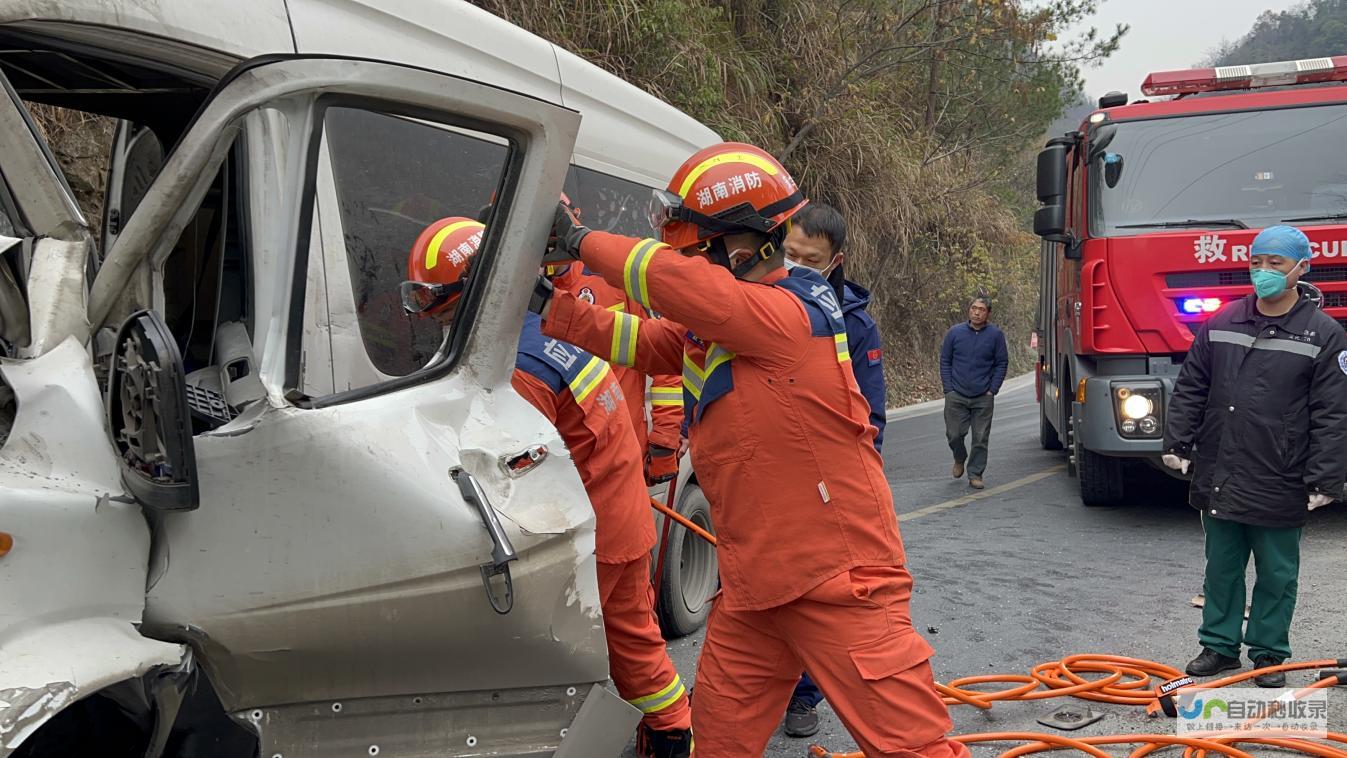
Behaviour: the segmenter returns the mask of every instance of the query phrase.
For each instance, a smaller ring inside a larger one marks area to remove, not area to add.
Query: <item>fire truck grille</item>
[[[1190,288],[1220,286],[1249,286],[1251,282],[1248,269],[1228,271],[1206,271],[1175,273],[1166,276],[1166,286],[1170,288]],[[1347,265],[1314,266],[1304,278],[1308,282],[1338,282],[1347,281]]]

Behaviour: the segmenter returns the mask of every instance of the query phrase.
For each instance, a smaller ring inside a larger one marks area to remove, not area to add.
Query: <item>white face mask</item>
[[[822,269],[818,269],[793,261],[788,256],[784,260],[785,269],[789,270],[800,269],[814,272],[826,280],[835,266],[836,260],[835,256],[826,267]]]

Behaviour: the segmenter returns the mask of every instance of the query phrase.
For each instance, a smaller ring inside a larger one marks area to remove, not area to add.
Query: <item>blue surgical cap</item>
[[[1279,225],[1265,228],[1255,237],[1250,250],[1250,255],[1275,255],[1295,260],[1311,259],[1310,242],[1303,232],[1293,226]]]

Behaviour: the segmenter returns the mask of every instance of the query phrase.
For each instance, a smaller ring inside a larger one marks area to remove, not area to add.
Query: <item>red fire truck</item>
[[[1038,157],[1035,233],[1043,239],[1037,331],[1041,445],[1046,449],[1067,448],[1070,469],[1079,479],[1082,502],[1090,506],[1118,504],[1131,468],[1142,461],[1159,469],[1166,405],[1182,360],[1203,320],[1226,303],[1251,292],[1247,255],[1252,238],[1264,227],[1285,223],[1302,228],[1311,240],[1315,258],[1306,279],[1322,292],[1324,311],[1347,324],[1347,56],[1296,61],[1153,73],[1142,83],[1142,94],[1161,99],[1129,101],[1125,93],[1108,93],[1076,131],[1050,140]]]

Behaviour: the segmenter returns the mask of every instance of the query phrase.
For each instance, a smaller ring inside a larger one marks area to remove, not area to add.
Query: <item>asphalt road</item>
[[[1021,384],[997,397],[985,491],[977,493],[950,476],[951,461],[938,408],[889,422],[883,455],[915,584],[912,612],[915,626],[937,650],[932,663],[938,681],[989,673],[1027,673],[1034,665],[1077,653],[1109,653],[1154,660],[1180,668],[1200,650],[1195,637],[1201,613],[1188,602],[1201,588],[1203,567],[1201,526],[1197,513],[1186,505],[1183,486],[1139,469],[1129,483],[1128,503],[1117,508],[1087,508],[1080,504],[1076,480],[1066,475],[1063,455],[1039,449],[1037,408],[1031,387]],[[1341,616],[1347,596],[1347,506],[1337,503],[1314,513],[1303,542],[1299,603],[1291,637],[1297,659],[1347,658],[1347,624]],[[1019,730],[1053,731],[1034,722],[1069,701],[1063,700],[1002,703],[985,712],[961,705],[951,708],[955,733]],[[812,741],[835,751],[855,750],[854,743],[825,703],[820,733],[809,739],[789,739],[778,728],[765,755],[803,757]],[[1173,721],[1148,721],[1140,708],[1094,704],[1106,718],[1071,735],[1091,735],[1174,730]],[[672,641],[669,650],[685,681],[694,681],[702,634]],[[1347,693],[1340,689],[1330,694],[1330,728],[1347,732]],[[975,748],[976,756],[994,756],[1010,746]],[[1309,674],[1292,674],[1289,684],[1308,683]]]

